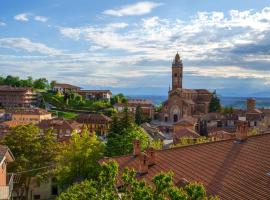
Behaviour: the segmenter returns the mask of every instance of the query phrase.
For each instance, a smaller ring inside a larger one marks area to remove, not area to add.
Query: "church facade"
[[[212,95],[212,93],[205,89],[187,89],[183,88],[183,64],[181,59],[178,53],[177,53],[172,63],[172,76],[171,74],[172,82],[172,89],[169,89],[168,94],[168,99],[163,104],[163,105],[160,117],[161,117],[161,121],[175,123],[182,119],[186,117],[194,117],[202,115],[208,113],[209,105]]]

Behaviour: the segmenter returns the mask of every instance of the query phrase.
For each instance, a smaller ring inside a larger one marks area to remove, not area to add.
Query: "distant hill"
[[[245,109],[246,107],[246,101],[247,97],[226,97],[222,96],[220,97],[221,101],[221,104],[228,107],[231,106],[235,108]],[[167,99],[167,96],[163,95],[164,96],[146,95],[128,95],[128,99],[129,98],[148,99],[152,101],[155,105],[158,105]],[[256,99],[258,108],[270,108],[270,97],[257,97]]]

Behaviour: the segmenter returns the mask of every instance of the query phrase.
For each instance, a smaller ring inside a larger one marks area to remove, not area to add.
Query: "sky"
[[[171,62],[178,51],[184,64],[184,79],[183,83],[185,88],[204,88],[215,91],[224,96],[270,96],[270,0],[218,0],[172,0],[148,1],[112,0],[0,0],[0,76],[15,75],[24,78],[31,76],[35,78],[45,77],[49,80],[73,84],[89,89],[97,89],[110,88],[114,93],[123,92],[127,94],[133,94],[166,95],[171,81]]]

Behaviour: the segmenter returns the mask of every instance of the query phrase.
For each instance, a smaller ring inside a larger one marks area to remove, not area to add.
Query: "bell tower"
[[[183,69],[183,67],[182,60],[181,60],[179,55],[177,51],[177,54],[176,54],[172,64],[172,90],[179,88],[182,88]]]

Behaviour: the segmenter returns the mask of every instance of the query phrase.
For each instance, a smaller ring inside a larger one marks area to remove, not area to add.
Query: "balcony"
[[[0,186],[0,200],[9,200],[11,197],[12,192],[13,188],[13,174],[9,174],[8,177],[8,185],[6,186]]]

